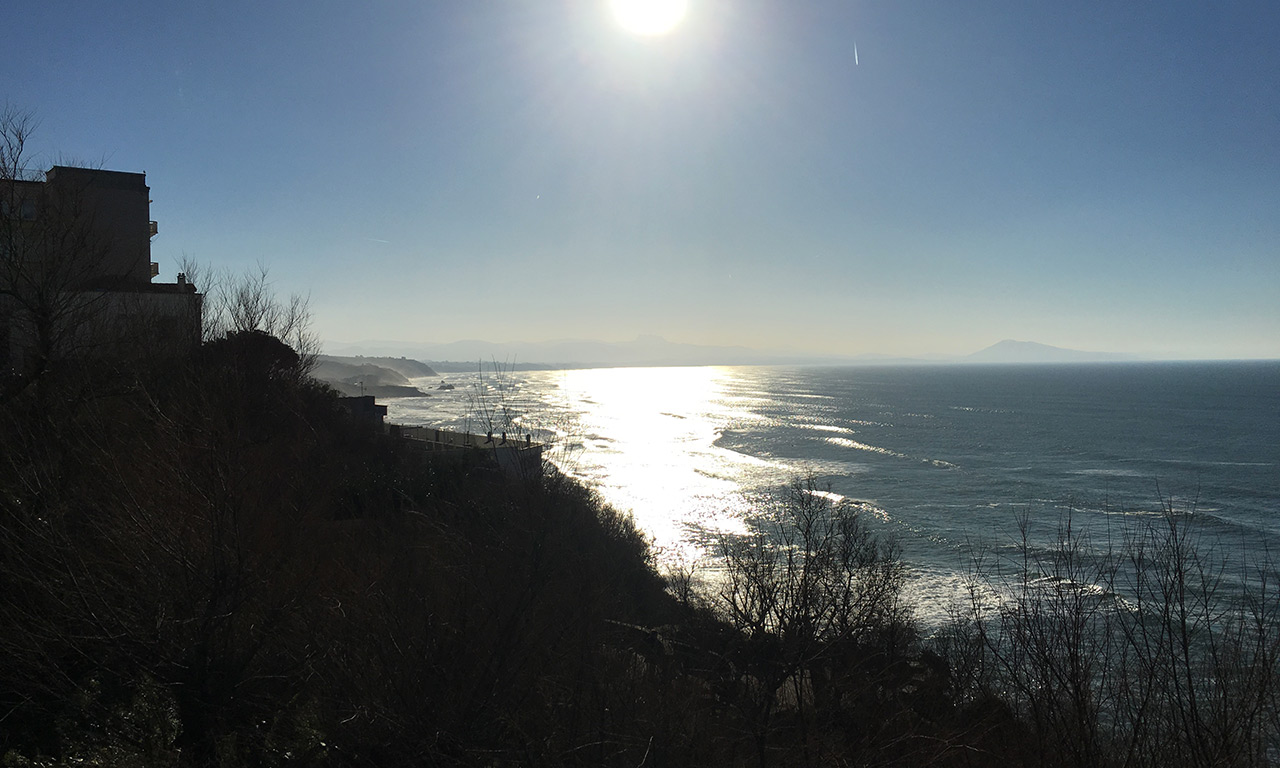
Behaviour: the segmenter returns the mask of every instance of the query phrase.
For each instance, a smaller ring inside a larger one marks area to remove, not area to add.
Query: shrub
[[[941,648],[956,670],[956,697],[969,703],[1002,698],[1027,728],[1028,746],[1042,764],[1163,766],[1264,765],[1274,759],[1278,736],[1277,697],[1280,689],[1280,596],[1271,564],[1242,565],[1232,573],[1222,542],[1205,542],[1193,514],[1178,513],[1168,504],[1157,523],[1132,525],[1119,540],[1097,543],[1065,517],[1053,548],[1038,554],[1026,539],[1027,517],[1020,519],[1023,535],[1014,564],[990,563],[975,569],[969,604],[946,634]]]
[[[720,550],[724,569],[708,600],[740,635],[731,657],[736,699],[752,731],[759,764],[769,763],[770,745],[781,718],[786,720],[794,744],[807,753],[816,734],[831,734],[828,726],[847,715],[851,703],[877,697],[892,664],[902,661],[912,630],[910,611],[902,595],[907,570],[896,543],[876,538],[853,505],[834,501],[811,477],[793,482],[778,505],[756,521],[756,531],[748,536],[722,538]]]

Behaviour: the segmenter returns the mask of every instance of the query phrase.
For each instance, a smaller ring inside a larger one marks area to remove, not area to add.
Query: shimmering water
[[[897,536],[917,574],[914,587],[926,598],[952,590],[972,548],[1008,546],[1019,512],[1030,517],[1034,542],[1051,543],[1064,510],[1072,510],[1076,522],[1104,529],[1119,519],[1158,512],[1165,504],[1189,512],[1214,540],[1262,554],[1280,545],[1280,362],[1025,366],[946,366],[823,368],[716,367],[603,369],[448,377],[456,390],[389,402],[391,421],[485,430],[479,402],[509,406],[519,429],[554,439],[553,460],[626,511],[668,552],[698,549],[723,531],[744,530],[744,518],[795,475],[813,474],[834,493],[862,504],[882,531]]]

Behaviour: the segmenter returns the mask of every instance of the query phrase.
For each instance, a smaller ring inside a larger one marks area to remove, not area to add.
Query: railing
[[[453,448],[462,449],[466,448],[489,449],[497,448],[510,449],[521,449],[542,448],[541,444],[532,442],[528,434],[515,434],[504,437],[500,434],[491,435],[466,432],[460,432],[430,427],[413,425],[415,426],[398,426],[400,436],[405,439],[427,443],[436,448]]]

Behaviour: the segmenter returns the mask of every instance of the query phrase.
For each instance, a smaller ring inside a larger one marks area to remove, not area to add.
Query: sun
[[[650,36],[662,35],[671,31],[685,16],[688,4],[687,0],[610,0],[610,5],[619,24],[627,30],[637,35]]]

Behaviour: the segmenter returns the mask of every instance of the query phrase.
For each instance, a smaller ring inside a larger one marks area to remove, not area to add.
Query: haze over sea
[[[747,518],[795,476],[811,473],[833,493],[861,506],[881,531],[896,535],[913,570],[913,588],[929,610],[940,611],[958,588],[973,549],[1001,549],[1016,543],[1018,514],[1028,514],[1034,546],[1049,547],[1067,510],[1100,540],[1168,504],[1191,519],[1214,546],[1263,558],[1280,543],[1280,362],[1058,364],[1022,366],[953,365],[821,368],[745,367],[621,368],[447,376],[457,389],[388,401],[390,420],[486,431],[475,410],[480,390],[490,405],[506,404],[516,415],[520,430],[555,439],[551,459],[635,518],[665,554],[712,551],[719,533],[747,530]]]

